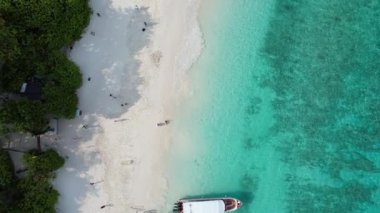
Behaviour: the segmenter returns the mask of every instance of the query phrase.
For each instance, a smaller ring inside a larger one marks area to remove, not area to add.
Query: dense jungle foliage
[[[81,86],[81,75],[78,67],[66,57],[66,52],[75,40],[79,39],[83,29],[87,26],[91,12],[87,0],[50,0],[28,1],[0,0],[0,92],[2,100],[0,107],[0,128],[3,133],[10,132],[29,132],[33,134],[39,134],[47,129],[48,119],[52,117],[61,118],[74,118],[78,101],[76,90]],[[38,98],[30,98],[26,95],[21,96],[20,91],[22,84],[33,79],[39,82],[41,94]]]

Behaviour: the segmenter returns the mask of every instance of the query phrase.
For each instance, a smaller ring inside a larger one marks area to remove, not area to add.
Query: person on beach
[[[90,182],[90,186],[91,184],[92,186],[96,184],[104,182],[104,180],[99,180],[101,181],[94,182]]]
[[[105,207],[112,206],[112,204],[104,204],[106,205],[102,205],[100,208],[100,209],[104,209]]]
[[[143,33],[144,32],[146,31],[147,23],[147,22],[143,22],[145,27],[143,28],[142,29]]]
[[[169,124],[170,122],[170,120],[164,120],[166,121],[157,123],[157,126],[164,126]]]

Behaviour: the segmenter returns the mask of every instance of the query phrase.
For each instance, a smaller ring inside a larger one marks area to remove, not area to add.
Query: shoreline
[[[120,205],[124,204],[129,210],[140,209],[150,210],[154,209],[159,210],[165,206],[165,194],[168,189],[165,160],[171,141],[172,124],[160,127],[156,125],[160,122],[173,119],[174,112],[181,102],[181,98],[187,91],[187,72],[196,59],[200,55],[201,45],[201,36],[196,18],[199,6],[197,0],[186,3],[175,1],[160,1],[146,4],[152,16],[153,21],[158,23],[154,27],[151,42],[141,53],[138,57],[142,62],[139,72],[144,82],[139,90],[141,97],[137,103],[125,115],[131,119],[123,124],[126,130],[132,132],[133,136],[126,136],[134,147],[130,151],[138,165],[126,170],[122,177],[130,176],[128,181],[121,180],[120,184],[125,183],[125,196],[119,196]],[[110,150],[109,154],[113,156],[116,150]],[[112,194],[120,193],[111,189]],[[109,172],[110,177],[115,174]],[[120,207],[121,211],[126,209]],[[181,21],[180,17],[185,17]]]
[[[160,210],[164,207],[168,188],[165,160],[171,143],[172,125],[157,126],[157,123],[172,119],[185,94],[189,92],[188,71],[199,56],[202,48],[202,37],[198,21],[200,0],[193,0],[185,2],[169,1],[138,1],[124,2],[120,0],[112,0],[105,2],[89,1],[93,12],[91,21],[81,40],[77,41],[70,55],[71,59],[81,67],[83,78],[83,85],[79,91],[80,103],[79,107],[83,110],[83,116],[74,120],[60,122],[62,129],[57,140],[61,142],[55,147],[62,155],[67,156],[67,161],[63,169],[58,172],[54,184],[61,195],[57,207],[59,212],[88,211],[99,211],[103,206],[110,212],[127,212],[139,210]],[[91,128],[82,129],[84,123]],[[76,205],[70,206],[70,202],[76,202]]]

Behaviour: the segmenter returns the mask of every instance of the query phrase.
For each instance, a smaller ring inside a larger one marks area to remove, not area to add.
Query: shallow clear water
[[[252,1],[236,0],[204,4],[201,22],[206,46],[200,59],[193,68],[194,95],[187,100],[174,123],[177,133],[173,137],[173,148],[170,158],[173,162],[170,169],[168,204],[181,197],[230,195],[242,199],[245,205],[239,212],[380,212],[380,204],[380,94],[380,1],[356,1],[322,0],[310,1],[294,0]]]

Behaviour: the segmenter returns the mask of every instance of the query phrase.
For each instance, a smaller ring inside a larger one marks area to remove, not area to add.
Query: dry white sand
[[[187,71],[200,53],[202,44],[200,30],[197,23],[199,0],[92,0],[90,3],[94,13],[90,24],[80,40],[76,42],[69,56],[80,67],[83,75],[83,84],[79,92],[80,108],[83,112],[82,116],[73,120],[59,122],[59,136],[48,146],[54,146],[62,155],[67,156],[66,164],[58,173],[54,185],[61,194],[57,208],[59,212],[135,212],[139,210],[161,209],[165,203],[165,193],[168,185],[165,173],[165,155],[168,151],[171,135],[171,124],[159,127],[157,123],[172,119],[173,113],[179,105],[183,96],[187,91]]]

